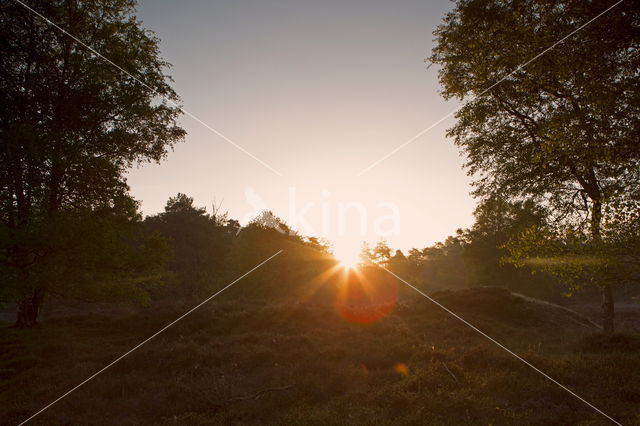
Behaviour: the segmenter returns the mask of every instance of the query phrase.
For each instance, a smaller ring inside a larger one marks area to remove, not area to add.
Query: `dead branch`
[[[264,394],[269,392],[282,391],[292,388],[295,385],[291,384],[292,385],[287,385],[279,387],[266,388],[255,393],[250,395],[241,396],[237,396],[226,400],[222,404],[228,404],[236,401],[251,400],[256,400],[260,398]]]
[[[445,362],[442,362],[443,365],[446,370],[452,377],[454,379],[456,383],[460,383],[459,382],[457,378],[453,372],[449,369]]]

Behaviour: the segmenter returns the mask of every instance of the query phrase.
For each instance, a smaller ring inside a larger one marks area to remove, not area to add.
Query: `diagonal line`
[[[255,160],[274,173],[279,176],[283,176],[283,174],[272,167],[268,164],[245,149],[211,126],[206,123],[171,99],[165,96],[159,94],[157,90],[147,84],[85,43],[55,23],[20,0],[13,0],[17,3],[21,5],[45,21],[49,24],[65,34],[100,58],[119,70],[124,74],[159,96],[163,98],[181,111],[186,115],[190,117],[242,152]]]
[[[614,4],[562,38],[532,58],[520,65],[504,77],[484,90],[478,96],[473,96],[467,101],[463,103],[441,118],[431,125],[424,129],[408,140],[400,145],[378,160],[359,172],[356,176],[361,176],[380,163],[393,155],[403,148],[410,144],[454,114],[470,102],[482,96],[493,88],[507,79],[517,72],[542,56],[599,18],[624,1],[620,0]]]
[[[283,250],[280,250],[274,254],[239,277],[214,294],[203,301],[176,319],[168,324],[146,339],[128,351],[68,391],[19,424],[21,426],[25,424],[55,404],[85,384],[145,344],[175,324],[205,304],[245,277],[271,260],[283,252]]]
[[[511,350],[506,347],[496,340],[467,321],[466,320],[438,302],[416,287],[386,268],[381,267],[386,271],[442,309],[457,319],[495,344],[499,347],[537,372],[587,405],[609,420],[617,425],[622,426],[622,424],[617,421],[567,387],[562,384]]]

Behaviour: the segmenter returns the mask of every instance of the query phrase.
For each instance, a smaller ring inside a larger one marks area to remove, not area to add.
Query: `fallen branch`
[[[237,401],[248,400],[256,400],[260,398],[264,394],[270,392],[279,391],[283,391],[291,388],[295,385],[291,384],[292,385],[287,385],[279,387],[267,388],[259,391],[251,395],[233,397],[223,402],[226,404]]]
[[[447,372],[452,376],[456,383],[460,383],[459,382],[457,378],[451,370],[447,367],[446,363],[442,362],[443,365]]]

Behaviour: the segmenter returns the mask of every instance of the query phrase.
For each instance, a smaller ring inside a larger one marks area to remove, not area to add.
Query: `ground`
[[[273,304],[265,300],[213,300],[35,418],[32,424],[342,424],[349,423],[372,424],[611,424],[606,418],[425,299],[401,296],[393,311],[373,324],[358,324],[346,320],[332,304],[310,302]],[[632,333],[603,338],[591,321],[569,310],[512,295],[501,289],[475,289],[434,294],[438,300],[624,425],[640,423],[640,345]],[[16,425],[187,310],[185,305],[176,304],[118,314],[88,314],[48,320],[34,330],[1,329],[0,334],[0,422]]]

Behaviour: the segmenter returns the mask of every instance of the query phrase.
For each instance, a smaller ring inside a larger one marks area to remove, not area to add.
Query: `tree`
[[[3,2],[0,8],[0,57],[0,92],[4,100],[0,105],[0,215],[2,222],[2,266],[20,285],[15,294],[36,316],[44,293],[51,288],[46,278],[48,259],[62,256],[62,246],[47,243],[47,235],[61,223],[85,223],[84,219],[98,212],[109,217],[128,211],[130,220],[135,220],[135,209],[119,207],[132,204],[124,172],[134,164],[146,161],[160,161],[174,144],[182,139],[186,132],[175,123],[180,111],[175,103],[180,100],[169,84],[171,78],[164,73],[169,65],[160,58],[158,39],[135,18],[133,0],[35,0],[30,6],[144,82],[140,84],[16,2]],[[70,247],[87,237],[71,227],[63,235]],[[36,323],[34,315],[26,324]]]
[[[237,286],[228,293],[244,298],[265,298],[270,301],[308,297],[310,289],[308,284],[329,268],[329,264],[336,263],[327,251],[327,247],[321,248],[298,234],[281,219],[268,210],[258,215],[241,230],[233,241],[227,261],[228,274],[225,282],[231,282],[268,258],[274,258],[261,268],[262,273],[249,275],[243,279],[242,286]],[[279,252],[282,253],[274,257]]]
[[[169,264],[169,268],[173,275],[173,285],[169,292],[174,296],[192,297],[201,296],[212,288],[220,276],[224,261],[237,231],[235,227],[229,227],[226,215],[217,213],[207,214],[206,209],[194,206],[193,198],[179,192],[175,197],[170,197],[162,213],[145,218],[145,223],[150,230],[158,233],[169,241],[172,251],[172,256]]]
[[[421,253],[425,260],[424,265],[425,268],[424,273],[430,279],[432,287],[450,288],[459,288],[468,286],[469,282],[469,277],[468,268],[464,256],[466,243],[463,229],[458,229],[455,236],[448,236],[444,242],[439,242],[430,247],[424,248]]]
[[[566,284],[571,291],[581,291],[586,284],[593,282],[604,282],[615,284],[637,283],[640,278],[640,206],[638,201],[630,200],[611,200],[605,207],[603,214],[603,223],[601,237],[597,245],[589,241],[590,236],[581,228],[555,227],[551,224],[536,225],[525,229],[505,245],[509,254],[505,259],[518,266],[531,266],[538,270],[549,272]]]
[[[514,200],[532,197],[545,204],[554,217],[572,225],[588,223],[589,244],[599,245],[601,239],[603,207],[614,197],[636,190],[640,182],[640,78],[638,72],[640,68],[640,10],[630,2],[624,2],[583,28],[575,35],[541,55],[543,51],[605,10],[611,3],[603,0],[527,0],[512,2],[493,0],[460,0],[435,32],[437,44],[429,60],[442,66],[439,76],[445,98],[455,98],[466,101],[456,114],[457,122],[448,133],[466,154],[468,173],[476,177],[474,194],[481,199],[493,197]],[[613,296],[609,283],[600,281],[603,291],[604,326],[607,331],[613,330]]]
[[[391,249],[388,245],[385,240],[381,240],[376,243],[375,247],[371,248],[369,246],[366,242],[363,242],[359,256],[365,264],[375,264],[383,266],[387,265],[392,256],[391,253]]]
[[[331,254],[331,243],[327,239],[315,237],[305,237],[305,244],[320,253],[327,254]]]
[[[505,245],[515,239],[523,231],[533,226],[542,226],[546,224],[547,211],[530,200],[512,202],[502,199],[490,198],[480,201],[474,212],[475,221],[471,228],[463,232],[464,246],[463,256],[468,266],[469,280],[471,285],[500,286],[532,296],[545,298],[556,297],[561,292],[553,286],[558,283],[548,274],[532,274],[529,268],[520,269],[510,262],[504,262],[509,253]]]

